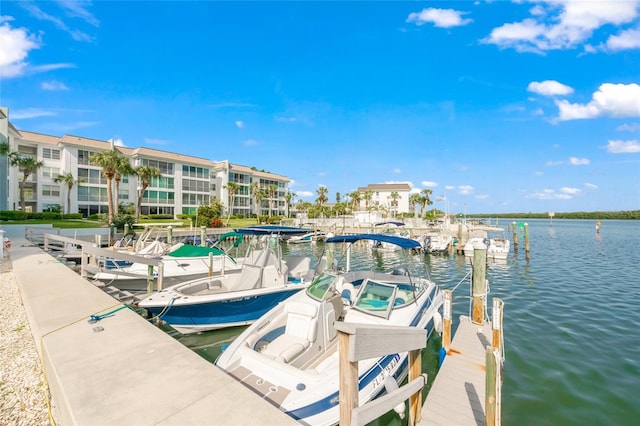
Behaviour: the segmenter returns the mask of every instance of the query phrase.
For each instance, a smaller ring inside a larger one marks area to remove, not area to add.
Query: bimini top
[[[331,237],[326,239],[326,243],[352,243],[361,240],[369,240],[390,243],[398,246],[404,249],[420,248],[421,246],[420,242],[408,238],[385,234],[358,234],[354,235],[343,235]]]
[[[295,227],[284,226],[270,225],[254,225],[249,227],[234,229],[235,232],[246,235],[270,235],[274,234],[285,235],[299,235],[314,231],[312,229]]]
[[[374,224],[374,226],[391,225],[400,226],[404,226],[405,224],[404,222],[394,221],[386,221],[382,222],[379,222]]]

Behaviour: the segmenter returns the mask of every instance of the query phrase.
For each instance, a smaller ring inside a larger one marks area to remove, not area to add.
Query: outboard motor
[[[423,244],[423,250],[428,251],[430,251],[431,245],[431,237],[429,236],[425,236]]]
[[[393,268],[392,275],[399,275],[408,276],[410,275],[409,270],[406,266],[397,266]]]

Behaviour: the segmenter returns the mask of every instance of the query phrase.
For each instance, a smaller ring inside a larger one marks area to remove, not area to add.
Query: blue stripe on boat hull
[[[174,305],[168,308],[161,318],[171,326],[192,326],[205,327],[209,326],[217,328],[230,324],[239,324],[253,322],[259,318],[282,301],[304,288],[294,288],[258,295],[228,299],[219,301],[186,305]],[[153,316],[160,314],[165,306],[145,308]]]

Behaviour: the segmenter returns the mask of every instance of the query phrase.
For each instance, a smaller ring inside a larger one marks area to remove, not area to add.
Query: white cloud
[[[618,1],[548,0],[537,2],[535,7],[530,10],[531,16],[520,22],[507,23],[492,30],[489,36],[481,40],[481,42],[497,45],[501,48],[512,48],[520,52],[530,52],[543,53],[548,50],[569,49],[574,48],[592,37],[594,31],[601,29],[607,30],[613,27],[631,22],[638,17],[638,1]]]
[[[428,181],[423,181],[422,180],[421,185],[428,188],[434,187],[436,187],[438,186],[438,182]]]
[[[564,161],[560,160],[558,161],[547,161],[545,164],[545,165],[550,167],[554,166],[558,166],[564,164]]]
[[[576,188],[566,187],[562,187],[560,190],[561,193],[573,195],[579,194],[581,191],[580,189]]]
[[[255,140],[251,139],[249,139],[243,142],[244,147],[245,146],[255,146],[259,144],[259,142]]]
[[[481,194],[483,195],[476,195],[475,198],[476,199],[480,200],[484,200],[489,198],[489,196],[487,195]]]
[[[414,23],[419,26],[428,23],[433,23],[435,27],[447,28],[467,25],[473,21],[470,19],[463,19],[462,15],[468,13],[449,9],[426,8],[419,12],[410,13],[406,21],[407,22]]]
[[[542,200],[556,200],[560,199],[560,200],[564,199],[564,200],[573,198],[571,194],[557,192],[552,189],[544,189],[544,190],[537,192],[532,193],[526,196],[528,198],[534,198]]]
[[[590,164],[590,160],[585,158],[570,157],[569,159],[569,163],[570,165],[579,166],[586,165]]]
[[[42,117],[47,116],[53,116],[57,115],[56,112],[37,108],[29,108],[25,109],[11,111],[10,115],[12,120],[27,119]]]
[[[459,194],[464,195],[470,195],[473,191],[474,190],[473,186],[469,185],[461,185],[457,187],[458,191]]]
[[[236,127],[241,128],[245,127],[244,126],[244,122],[239,120],[235,122]]]
[[[63,83],[58,81],[52,80],[54,81],[44,82],[40,85],[43,90],[52,91],[65,91],[70,89]]]
[[[592,100],[587,104],[572,104],[565,100],[557,100],[555,102],[559,109],[559,113],[558,120],[563,121],[577,119],[588,119],[603,116],[618,117],[640,117],[640,85],[635,83],[627,84],[619,84],[605,83],[600,86],[597,92],[593,93]]]
[[[402,172],[403,171],[399,168],[394,168],[393,170],[392,168],[392,173],[397,174],[401,174]]]
[[[275,120],[279,122],[292,123],[297,121],[297,118],[295,117],[289,117],[280,116],[275,118]]]
[[[88,42],[93,41],[93,38],[84,32],[70,28],[63,20],[56,16],[51,15],[42,10],[39,6],[32,2],[24,2],[20,5],[25,9],[28,10],[35,18],[53,23],[54,26],[60,30],[68,33],[74,40]],[[58,2],[58,4],[69,12],[71,12],[72,17],[78,17],[82,15],[83,19],[96,27],[99,23],[95,18],[84,9],[77,4],[74,7],[73,3],[79,3],[68,0],[63,0]]]
[[[547,96],[562,95],[567,95],[573,93],[574,89],[570,87],[558,82],[554,80],[546,80],[541,82],[532,82],[528,85],[527,90],[531,92],[537,93],[541,95]]]
[[[0,50],[0,78],[7,78],[16,77],[22,75],[28,64],[25,60],[32,49],[36,49],[40,47],[40,42],[37,37],[28,34],[24,28],[13,29],[6,21],[0,28],[0,46],[3,46]]]
[[[313,192],[309,191],[296,191],[296,193],[299,198],[306,197],[311,197],[315,195]]]
[[[624,123],[626,124],[621,125],[616,128],[617,131],[625,131],[636,132],[640,132],[640,123],[636,123],[630,124]]]
[[[618,35],[613,35],[608,38],[606,42],[606,50],[611,51],[616,51],[625,50],[636,49],[640,48],[640,29],[629,29],[619,33]]]
[[[126,146],[122,140],[121,138],[116,138],[112,140],[115,146],[123,147],[127,147]]]
[[[445,188],[447,190],[454,190],[456,187],[452,185],[446,185]]]
[[[590,183],[585,183],[585,187],[589,188],[590,189],[598,189],[598,185],[597,185]]]
[[[606,147],[607,151],[614,154],[631,153],[640,153],[640,141],[632,140],[628,141],[614,140],[610,140]]]

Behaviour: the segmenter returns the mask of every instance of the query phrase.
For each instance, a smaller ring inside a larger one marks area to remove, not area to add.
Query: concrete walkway
[[[295,421],[159,329],[88,282],[51,256],[22,238],[13,238],[9,256],[39,352],[44,360],[44,369],[52,397],[54,419],[60,425],[296,425]],[[102,315],[112,313],[94,323],[88,322],[92,315]]]

